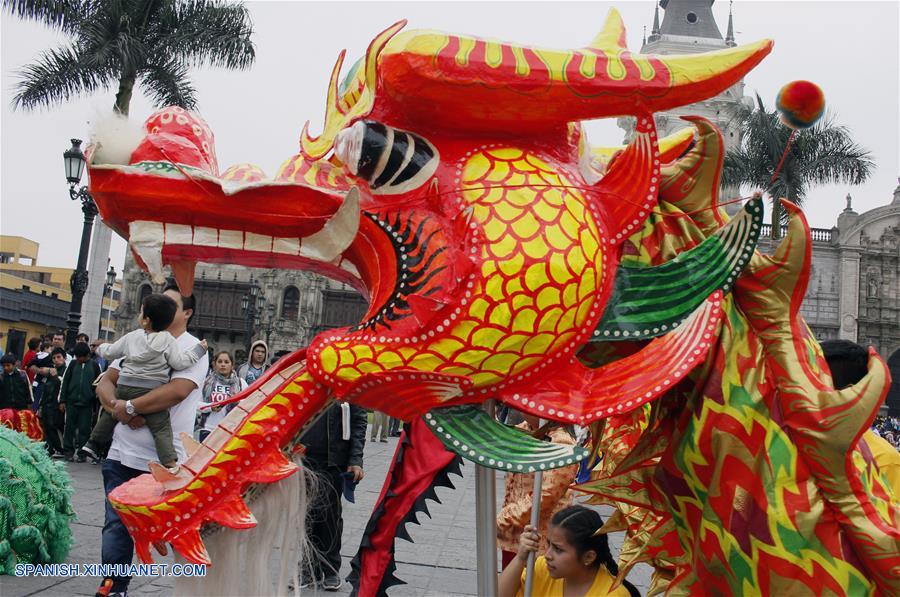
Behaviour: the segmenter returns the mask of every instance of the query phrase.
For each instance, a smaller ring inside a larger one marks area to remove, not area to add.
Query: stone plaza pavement
[[[463,477],[451,476],[456,490],[438,488],[437,493],[442,503],[428,502],[431,518],[420,516],[421,525],[408,525],[414,544],[398,539],[396,551],[397,576],[408,583],[388,590],[390,597],[476,595],[475,496],[474,466],[468,463],[462,467]],[[103,522],[103,494],[99,467],[86,463],[68,463],[75,493],[72,502],[78,518],[72,525],[75,542],[68,559],[70,563],[100,563],[100,533]],[[397,443],[397,438],[389,438],[388,443],[367,442],[365,454],[365,478],[356,489],[356,504],[344,503],[343,558],[342,579],[349,573],[349,562],[356,552],[369,515],[378,496]],[[21,578],[0,575],[0,595],[5,597],[46,596],[92,596],[98,584],[97,578]],[[134,578],[129,591],[133,597],[172,595],[173,578]],[[650,567],[639,565],[629,574],[629,579],[645,595],[650,579]],[[622,540],[621,532],[610,536],[614,556]],[[348,595],[351,587],[346,583],[338,593],[319,591],[318,595]],[[497,475],[498,502],[503,500],[503,475]],[[171,557],[160,558],[154,551],[155,561],[171,564]],[[605,519],[610,509],[600,508]],[[305,589],[304,595],[316,593]]]

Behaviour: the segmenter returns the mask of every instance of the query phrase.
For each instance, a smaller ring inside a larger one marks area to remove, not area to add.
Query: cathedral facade
[[[290,270],[258,269],[237,266],[197,263],[194,289],[197,307],[189,326],[190,332],[207,341],[214,351],[228,350],[239,363],[246,359],[247,350],[252,341],[263,340],[268,344],[270,356],[295,350],[308,344],[314,336],[326,329],[354,324],[360,321],[366,309],[366,303],[358,293],[348,286],[308,272]],[[161,291],[162,287],[153,284],[148,275],[139,268],[129,253],[126,259],[122,296],[117,313],[117,337],[137,327],[141,301],[148,293]]]

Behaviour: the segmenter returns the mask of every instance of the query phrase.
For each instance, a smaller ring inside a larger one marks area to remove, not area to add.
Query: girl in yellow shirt
[[[547,534],[548,549],[545,556],[536,557],[534,569],[533,597],[575,597],[594,596],[634,597],[640,595],[636,588],[625,580],[617,589],[612,587],[618,568],[610,552],[606,535],[593,535],[603,524],[601,516],[594,510],[582,506],[574,505],[559,511],[551,519]],[[502,573],[499,582],[499,597],[518,597],[524,595],[525,569],[529,553],[538,551],[541,537],[531,525],[527,525],[520,538],[517,556]]]

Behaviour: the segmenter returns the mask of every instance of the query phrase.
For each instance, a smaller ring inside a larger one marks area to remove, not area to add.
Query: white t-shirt
[[[169,409],[169,414],[179,463],[187,459],[181,440],[182,431],[192,436],[197,409],[202,399],[202,388],[209,368],[208,359],[201,358],[198,362],[186,369],[172,372],[171,379],[187,379],[194,383],[195,388],[184,400]],[[109,459],[119,461],[122,465],[139,470],[149,471],[148,462],[159,461],[152,435],[146,426],[134,430],[123,424],[118,424],[115,428],[113,439],[108,455]],[[200,341],[190,333],[184,333],[175,340],[182,350],[188,350]],[[120,361],[114,361],[109,367],[120,370]]]

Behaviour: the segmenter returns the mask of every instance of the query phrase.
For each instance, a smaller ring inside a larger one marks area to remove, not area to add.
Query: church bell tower
[[[732,10],[730,5],[726,34],[724,38],[711,10],[715,0],[662,0],[655,6],[652,30],[641,49],[641,53],[665,55],[676,54],[692,54],[720,50],[735,46]],[[744,96],[744,84],[742,79],[713,98],[655,115],[659,136],[663,137],[690,125],[679,117],[683,115],[696,115],[706,118],[720,129],[724,138],[726,149],[740,145],[741,133],[738,121],[741,113],[754,108],[753,99]],[[621,118],[617,124],[626,131],[626,139],[630,139],[634,131],[634,120],[629,118]],[[720,195],[721,201],[738,197],[739,189],[723,189]],[[738,211],[742,205],[737,203],[724,206],[730,214]],[[660,8],[664,13],[660,23]]]

